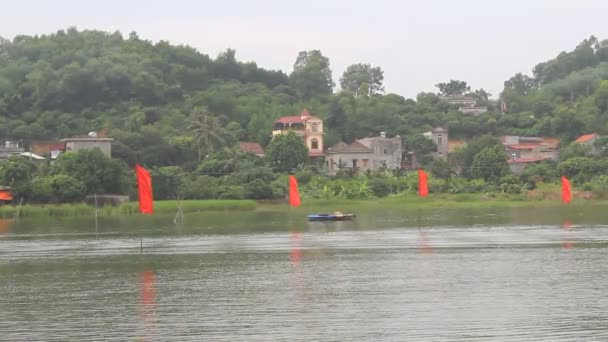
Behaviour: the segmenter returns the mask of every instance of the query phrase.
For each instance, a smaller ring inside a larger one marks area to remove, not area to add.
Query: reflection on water
[[[558,222],[551,224],[503,224],[464,225],[456,218],[457,225],[408,225],[400,215],[357,216],[363,219],[339,224],[275,221],[271,214],[268,221],[248,219],[247,228],[236,229],[227,212],[222,219],[177,227],[151,228],[143,232],[133,225],[105,224],[98,236],[80,227],[51,226],[47,231],[19,222],[0,242],[0,340],[15,341],[31,340],[180,341],[336,340],[341,341],[608,341],[607,282],[603,279],[608,270],[608,226]],[[508,209],[506,213],[491,213],[497,218],[513,215]],[[220,233],[222,226],[230,233]]]
[[[9,233],[13,222],[13,220],[7,219],[0,219],[0,238],[4,237],[2,236]]]
[[[142,323],[142,335],[141,341],[150,341],[154,340],[153,336],[155,335],[156,317],[155,310],[156,302],[155,275],[154,271],[150,269],[146,269],[140,273],[141,305],[141,315],[140,320]]]

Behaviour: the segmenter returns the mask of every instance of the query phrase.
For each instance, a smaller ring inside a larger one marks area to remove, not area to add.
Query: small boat
[[[344,214],[340,212],[336,212],[332,214],[323,214],[325,213],[317,214],[312,214],[307,216],[309,221],[340,221],[351,220],[356,216],[353,214]]]

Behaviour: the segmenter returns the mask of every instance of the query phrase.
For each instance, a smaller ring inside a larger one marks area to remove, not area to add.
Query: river
[[[174,225],[172,216],[102,218],[97,228],[89,218],[69,219],[0,221],[0,341],[376,341],[608,341],[608,283],[604,278],[608,271],[608,213],[596,207],[568,209],[554,208],[484,209],[358,210],[355,222],[308,223],[301,213],[284,209],[186,214],[184,221]]]

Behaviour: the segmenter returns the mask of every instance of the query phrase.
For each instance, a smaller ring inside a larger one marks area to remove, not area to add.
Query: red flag
[[[136,171],[138,187],[139,200],[140,212],[146,214],[153,214],[153,202],[152,183],[150,173],[145,169],[138,164],[136,164]]]
[[[428,196],[427,174],[421,169],[419,169],[419,196],[424,197]]]
[[[571,202],[571,186],[569,181],[566,177],[562,176],[561,178],[562,184],[562,201],[567,204]]]
[[[298,184],[296,179],[293,175],[289,175],[289,201],[290,205],[296,207],[300,206],[301,202],[301,201],[298,190]]]

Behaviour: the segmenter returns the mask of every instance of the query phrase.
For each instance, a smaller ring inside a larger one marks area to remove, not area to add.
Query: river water
[[[97,229],[89,219],[0,221],[0,341],[336,341],[608,341],[608,281],[608,229],[605,212],[598,207],[563,211],[559,208],[527,209],[429,210],[405,214],[398,210],[361,210],[355,222],[307,223],[302,214],[276,210],[187,214],[184,222],[176,225],[169,216],[101,220]]]

